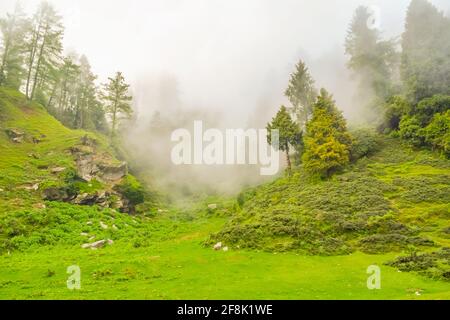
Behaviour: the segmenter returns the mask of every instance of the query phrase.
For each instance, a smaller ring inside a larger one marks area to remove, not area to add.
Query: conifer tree
[[[328,178],[333,171],[342,167],[349,163],[350,157],[351,138],[347,130],[346,122],[342,114],[336,107],[332,97],[326,90],[322,89],[317,101],[314,106],[312,119],[307,125],[307,130],[304,138],[305,150],[303,157],[303,162],[305,169],[312,173],[318,174]]]

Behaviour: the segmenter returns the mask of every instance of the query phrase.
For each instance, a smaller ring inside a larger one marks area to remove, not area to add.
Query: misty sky
[[[89,58],[95,72],[102,80],[117,70],[122,70],[131,83],[138,83],[147,77],[169,76],[177,80],[181,99],[188,105],[222,109],[234,114],[254,109],[266,97],[275,95],[274,103],[282,100],[282,95],[294,63],[300,58],[307,60],[319,86],[325,85],[334,92],[340,104],[347,104],[346,93],[338,86],[345,76],[336,65],[328,72],[326,61],[334,60],[337,64],[343,64],[342,51],[347,28],[355,8],[361,4],[379,6],[381,14],[381,28],[386,36],[393,36],[401,33],[408,0],[193,0],[51,0],[63,17],[66,30],[64,41],[66,49],[75,49]],[[15,0],[1,0],[0,11],[1,16],[14,7]],[[39,0],[21,0],[27,12],[33,12]],[[431,1],[445,11],[450,7],[450,1],[446,0]],[[142,110],[153,107],[139,105]]]

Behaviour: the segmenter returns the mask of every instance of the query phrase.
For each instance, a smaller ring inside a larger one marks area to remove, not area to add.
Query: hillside
[[[0,89],[0,190],[0,299],[311,299],[400,299],[445,298],[450,296],[446,273],[448,269],[448,256],[442,248],[450,246],[448,231],[449,205],[449,162],[427,151],[415,151],[395,140],[385,140],[377,153],[349,168],[329,181],[307,180],[300,170],[291,179],[283,178],[245,192],[236,199],[209,198],[180,208],[136,207],[136,215],[131,215],[115,205],[116,201],[98,201],[99,194],[109,192],[116,195],[120,190],[134,200],[141,187],[130,174],[112,183],[100,172],[89,182],[80,178],[87,172],[78,168],[79,155],[90,155],[112,168],[120,168],[123,164],[114,157],[105,138],[97,134],[67,129],[36,104],[28,104],[22,95],[14,91]],[[366,288],[367,267],[374,264],[382,266],[383,290],[371,291]],[[82,271],[81,290],[67,290],[67,267],[78,265]],[[46,199],[47,189],[65,192],[68,198]],[[423,252],[410,259],[396,260],[398,256],[413,249]],[[230,247],[228,252],[212,250],[216,240]],[[427,272],[426,276],[408,272],[398,273],[398,270]],[[80,197],[95,202],[74,203]],[[116,188],[127,184],[127,192]],[[88,246],[99,241],[98,248]]]
[[[413,257],[409,260],[393,263],[401,268],[422,271],[433,277],[450,279],[450,230],[449,226],[450,210],[450,161],[428,151],[417,151],[397,139],[380,137],[378,151],[372,155],[359,161],[331,179],[324,181],[310,178],[300,168],[292,178],[282,178],[263,186],[254,188],[242,193],[238,199],[241,209],[225,227],[222,231],[211,236],[209,244],[220,241],[235,248],[248,248],[274,252],[294,251],[301,254],[314,255],[344,255],[359,251],[371,254],[408,252]],[[428,261],[422,265],[422,260]]]
[[[136,206],[143,201],[144,191],[139,183],[128,171],[126,164],[116,159],[106,140],[103,136],[81,130],[70,130],[54,118],[40,105],[27,102],[24,96],[16,91],[0,88],[0,252],[22,249],[33,244],[46,245],[68,240],[76,243],[91,242],[95,239],[87,236],[89,227],[79,225],[93,219],[91,223],[97,222],[97,226],[92,229],[103,229],[98,226],[100,220],[111,220],[115,216],[130,222],[129,216],[121,213],[132,213],[136,211]],[[100,238],[97,233],[96,241]]]

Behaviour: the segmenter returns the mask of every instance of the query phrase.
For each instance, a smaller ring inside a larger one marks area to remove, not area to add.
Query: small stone
[[[109,239],[107,241],[108,245],[111,245],[115,242],[113,240]]]
[[[216,205],[218,204],[210,204],[209,206],[208,204],[208,209],[212,210],[216,210],[218,206]]]
[[[113,225],[112,228],[114,230],[118,230],[118,227],[115,225]]]
[[[80,232],[80,236],[87,237],[90,235],[87,233],[82,232],[81,234]]]
[[[52,168],[51,171],[52,174],[57,174],[62,172],[66,170],[66,168],[62,167],[54,167],[56,168]]]
[[[228,252],[229,250],[229,248],[227,246],[223,248],[224,253],[225,252]]]
[[[101,221],[100,222],[100,226],[101,228],[106,230],[107,228],[108,230],[108,226],[104,223]]]
[[[85,224],[90,225],[94,224],[91,222],[93,221],[89,221]]]
[[[214,245],[213,249],[217,251],[221,249],[222,249],[222,242],[217,243],[216,245]]]

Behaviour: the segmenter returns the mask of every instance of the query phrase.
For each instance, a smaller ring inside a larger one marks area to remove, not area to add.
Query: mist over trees
[[[22,91],[30,101],[35,101],[45,106],[48,111],[69,128],[93,130],[104,132],[108,131],[107,115],[111,115],[112,133],[116,132],[120,120],[118,116],[122,113],[129,115],[133,112],[130,106],[131,97],[128,93],[129,87],[121,73],[117,73],[115,77],[116,81],[104,86],[106,93],[97,85],[97,77],[92,71],[88,58],[75,52],[64,55],[63,41],[64,29],[61,17],[50,3],[43,1],[31,17],[27,17],[21,7],[17,5],[13,13],[9,13],[0,20],[1,39],[0,44],[0,85]]]

